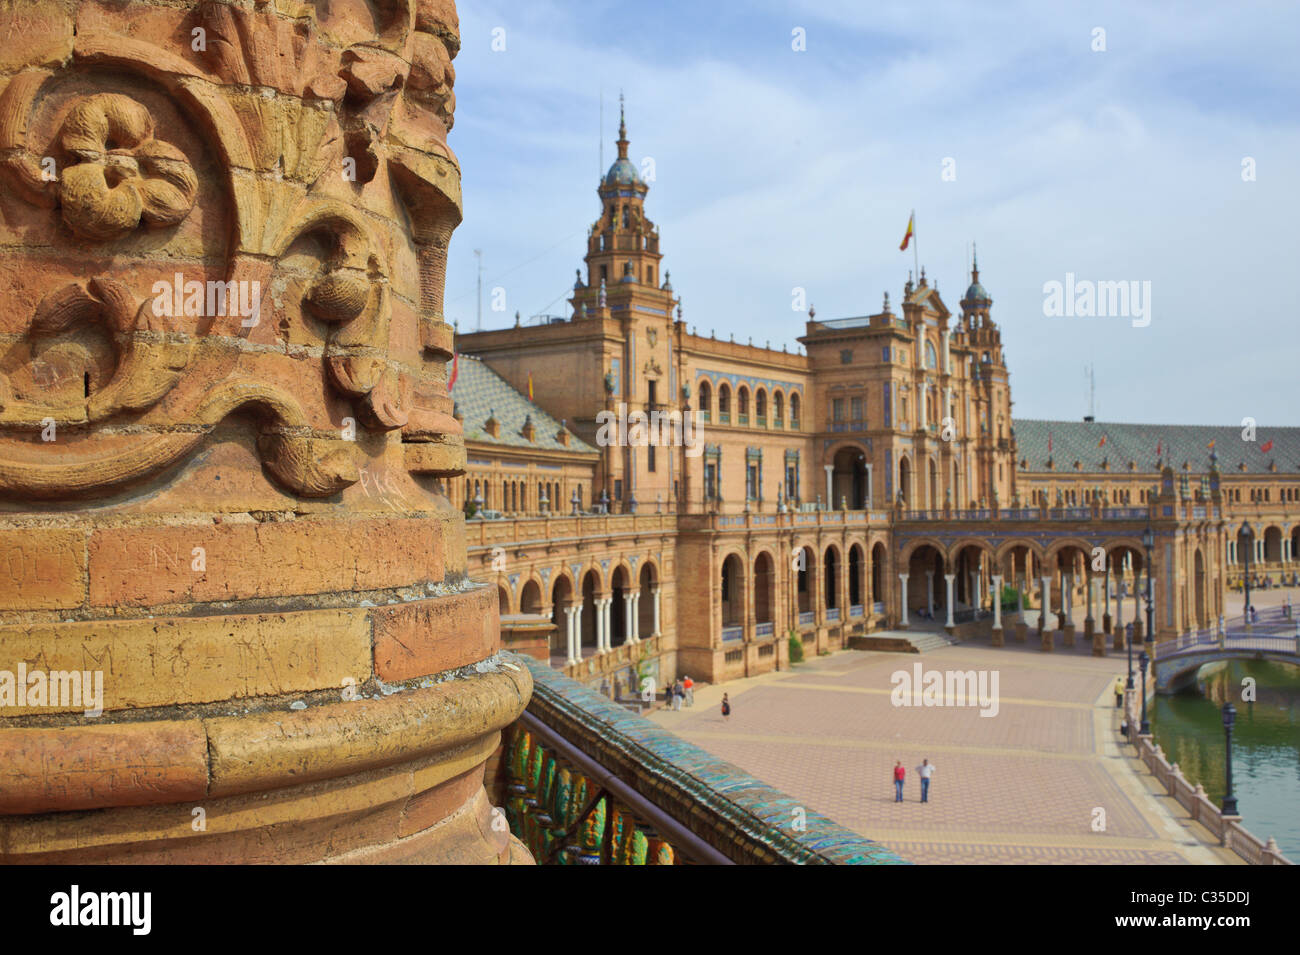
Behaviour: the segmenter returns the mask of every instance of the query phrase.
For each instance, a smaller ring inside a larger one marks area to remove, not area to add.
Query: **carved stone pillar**
[[[99,699],[0,710],[0,861],[33,863],[170,862],[530,862],[523,845],[496,827],[483,785],[484,765],[532,692],[528,671],[508,665],[475,669],[501,648],[495,589],[469,583],[463,519],[439,484],[465,472],[464,445],[445,382],[454,333],[441,314],[448,237],[461,219],[460,167],[447,145],[459,24],[448,0],[375,7],[373,19],[331,4],[68,3],[0,6],[0,36],[8,37],[0,69],[0,388],[0,564],[0,644],[10,665],[79,671],[95,660]],[[205,830],[190,827],[193,808],[204,808]]]

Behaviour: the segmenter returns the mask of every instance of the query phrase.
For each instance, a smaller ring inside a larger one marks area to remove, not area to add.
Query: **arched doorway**
[[[743,635],[744,612],[745,600],[743,563],[736,553],[726,556],[721,569],[721,612],[723,632],[723,639],[740,639]]]
[[[637,631],[638,638],[643,639],[655,634],[655,591],[657,587],[657,579],[655,567],[651,562],[647,561],[642,564],[640,575],[640,588],[637,609],[638,622]]]
[[[580,645],[584,656],[590,655],[587,651],[596,652],[598,627],[597,620],[599,609],[596,604],[596,596],[600,590],[600,580],[595,570],[589,570],[583,578],[582,587],[582,603],[580,629]]]
[[[1206,604],[1205,567],[1201,549],[1197,548],[1194,558],[1194,588],[1195,610],[1198,629],[1203,630],[1208,627],[1208,616]]]
[[[567,619],[565,610],[571,606],[573,601],[573,589],[568,578],[564,576],[559,576],[552,588],[552,608],[551,619],[554,626],[554,631],[551,638],[551,655],[553,660],[564,661],[567,657]]]
[[[871,587],[870,598],[873,605],[873,612],[880,612],[875,605],[882,605],[885,600],[885,590],[884,585],[887,555],[885,547],[883,543],[878,542],[872,546],[871,573]]]
[[[609,613],[610,636],[609,643],[610,648],[623,645],[627,640],[628,635],[627,624],[628,609],[630,605],[629,594],[630,576],[622,566],[616,568],[611,580],[611,601]]]
[[[863,548],[858,544],[853,544],[849,549],[848,572],[848,593],[851,616],[862,616],[864,599],[863,598],[864,571]]]
[[[943,555],[935,546],[924,544],[915,549],[909,556],[907,564],[908,583],[907,594],[908,614],[924,620],[935,619],[942,623],[946,618],[946,587],[944,577],[945,564]]]
[[[902,500],[909,509],[915,509],[911,492],[911,464],[907,456],[902,456],[899,462],[899,492]]]
[[[526,582],[521,592],[520,601],[520,614],[540,614],[542,609],[541,590],[538,584],[534,579]]]
[[[827,503],[833,508],[839,506],[842,499],[849,509],[863,509],[869,506],[867,499],[867,473],[864,453],[855,447],[848,447],[838,450],[833,459],[832,486],[833,501]]]
[[[774,564],[770,554],[761,551],[756,558],[754,564],[754,592],[756,636],[770,636],[773,631],[775,618],[775,587]]]
[[[814,583],[816,579],[816,561],[815,552],[809,547],[802,547],[798,553],[796,589],[797,606],[801,624],[811,623],[815,609],[814,598]]]
[[[838,585],[839,567],[839,551],[833,546],[829,546],[824,553],[824,564],[823,587],[824,605],[828,617],[833,617],[838,614],[840,606],[840,594]]]

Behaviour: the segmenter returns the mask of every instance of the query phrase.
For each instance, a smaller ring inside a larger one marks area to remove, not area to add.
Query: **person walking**
[[[917,767],[917,772],[920,779],[921,791],[921,795],[920,802],[924,803],[928,802],[928,791],[930,784],[931,778],[934,772],[934,766],[928,763],[928,759],[923,759],[922,764]]]
[[[1115,703],[1117,709],[1122,707],[1124,691],[1124,678],[1121,676],[1117,676],[1113,688],[1115,696]]]
[[[725,692],[721,704],[721,712],[724,720],[728,720],[731,712],[731,707],[728,696]]]
[[[680,712],[682,703],[685,693],[682,681],[679,679],[674,682],[673,687],[673,700],[672,709]]]
[[[694,701],[693,696],[694,683],[690,677],[686,675],[683,681],[683,687],[685,694],[685,705],[689,707],[692,706]]]
[[[895,790],[895,802],[903,802],[903,792],[905,776],[905,770],[900,760],[898,760],[893,770]]]

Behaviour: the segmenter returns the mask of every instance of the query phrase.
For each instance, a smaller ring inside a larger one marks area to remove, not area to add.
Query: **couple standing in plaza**
[[[920,802],[924,803],[928,802],[928,794],[931,778],[934,772],[934,766],[928,763],[928,759],[923,759],[922,764],[915,768],[921,783],[921,795]],[[894,769],[895,802],[904,802],[903,794],[906,772],[901,760],[897,760]]]

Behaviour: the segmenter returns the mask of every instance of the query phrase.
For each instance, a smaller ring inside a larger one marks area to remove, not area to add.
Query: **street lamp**
[[[1226,785],[1221,814],[1227,816],[1238,816],[1237,801],[1233,791],[1232,760],[1232,730],[1236,714],[1235,706],[1229,701],[1223,708],[1222,715],[1226,741],[1225,762]]]
[[[1247,520],[1242,526],[1239,537],[1244,537],[1246,545],[1243,578],[1244,583],[1245,609],[1244,613],[1245,624],[1248,628],[1251,622],[1250,607],[1250,558],[1253,547],[1253,530]]]
[[[1146,606],[1146,640],[1154,642],[1152,578],[1151,574],[1152,562],[1152,552],[1154,541],[1154,535],[1149,524],[1142,534],[1142,541],[1145,551],[1147,577],[1144,598]]]
[[[1127,650],[1127,660],[1128,668],[1126,690],[1133,690],[1135,685],[1132,649],[1132,638],[1133,623],[1125,625],[1124,633]],[[1118,597],[1118,605],[1122,613],[1123,602],[1126,592],[1125,584],[1122,578],[1117,583]]]
[[[1147,714],[1146,675],[1150,659],[1146,652],[1142,651],[1139,658],[1139,665],[1141,673],[1142,693],[1141,699],[1142,707],[1139,734],[1144,735],[1150,735],[1150,728]]]

